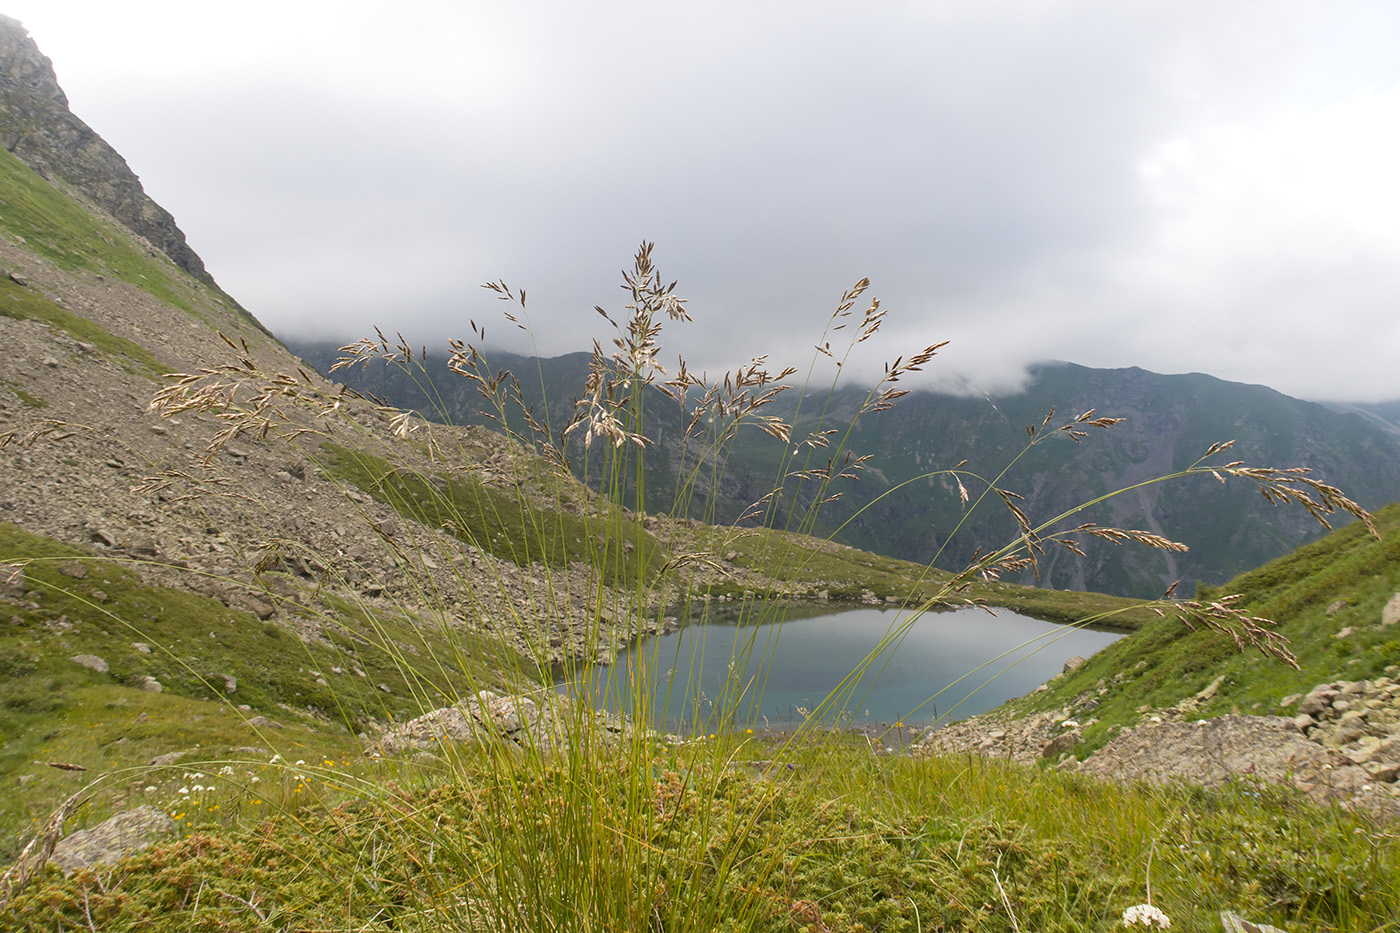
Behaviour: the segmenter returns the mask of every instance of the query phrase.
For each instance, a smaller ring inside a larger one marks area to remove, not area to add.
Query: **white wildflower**
[[[190,792],[189,788],[183,786],[178,789],[177,793],[184,796],[188,796]]]
[[[1172,925],[1168,916],[1158,908],[1149,904],[1131,906],[1123,913],[1123,924],[1129,927],[1140,924],[1145,927],[1150,928],[1167,929]]]
[[[153,785],[147,785],[144,789],[144,793],[152,793],[156,791],[157,787]]]
[[[1065,729],[1072,729],[1079,728],[1079,724],[1076,720],[1070,719],[1066,719],[1061,723],[1061,727]]]

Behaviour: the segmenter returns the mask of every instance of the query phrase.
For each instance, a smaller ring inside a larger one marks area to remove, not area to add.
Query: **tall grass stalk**
[[[450,368],[479,390],[498,432],[440,427],[300,374],[269,374],[240,346],[231,365],[176,377],[151,405],[159,413],[212,412],[222,420],[211,454],[245,433],[276,434],[298,445],[350,493],[391,505],[404,519],[400,533],[379,534],[394,563],[393,604],[364,599],[351,562],[318,554],[274,531],[251,561],[264,596],[286,605],[274,575],[288,560],[319,566],[323,631],[354,633],[353,664],[373,651],[394,671],[417,713],[466,704],[488,689],[509,694],[508,709],[537,716],[534,727],[349,766],[307,766],[326,793],[319,816],[289,797],[288,818],[332,824],[350,857],[296,855],[299,872],[330,875],[354,866],[342,928],[554,930],[836,929],[831,910],[890,868],[861,861],[904,859],[926,873],[875,893],[865,921],[887,928],[1100,928],[1123,907],[1117,894],[1132,883],[1109,871],[1103,878],[1015,830],[960,821],[962,839],[951,838],[955,807],[993,808],[963,793],[1008,793],[1017,780],[984,763],[929,764],[854,756],[848,739],[829,730],[849,714],[861,679],[891,656],[921,614],[971,600],[972,583],[1034,568],[1049,547],[1082,553],[1087,541],[1180,549],[1156,534],[1077,521],[1086,505],[1043,522],[1023,513],[1018,494],[959,465],[918,478],[951,477],[968,511],[997,503],[1014,517],[1019,532],[954,575],[925,570],[902,602],[905,610],[873,651],[780,742],[752,736],[793,582],[803,580],[817,551],[777,532],[805,534],[819,530],[821,511],[869,459],[851,448],[855,422],[834,424],[827,406],[850,359],[880,328],[885,312],[864,279],[842,295],[817,346],[836,374],[824,392],[809,391],[819,369],[790,389],[791,368],[771,373],[762,357],[714,381],[659,361],[663,330],[690,318],[643,243],[624,278],[625,313],[599,312],[613,330],[609,347],[596,342],[586,386],[561,433],[549,411],[532,409],[516,376],[491,370],[482,328],[472,321],[473,341],[452,343]],[[653,729],[655,690],[667,711],[698,684],[684,657],[661,658],[657,639],[643,643],[627,684],[606,660],[677,613],[687,624],[702,593],[722,578],[727,544],[747,536],[757,541],[756,562],[781,584],[739,604],[740,628],[726,686],[703,707],[682,710],[690,728],[668,736]],[[760,430],[784,446],[772,488],[728,529],[695,533],[690,519],[710,519],[733,439],[743,430]],[[1251,482],[1272,499],[1299,504],[1320,517],[1337,509],[1369,517],[1338,491],[1299,472],[1220,463],[1223,443],[1163,482],[1202,476]],[[1156,610],[1216,628],[1287,663],[1288,650],[1268,625],[1223,600],[1161,601]],[[374,744],[407,714],[383,695],[336,697],[337,717]],[[934,343],[888,364],[855,418],[875,416],[907,393],[899,382],[931,362],[942,344]],[[381,359],[420,379],[424,354],[381,335],[347,347],[339,368]],[[1030,427],[1024,455],[1053,434],[1079,440],[1116,422],[1091,412]],[[1132,804],[1130,840],[1109,847],[1131,861],[1159,830],[1152,804]],[[673,459],[676,497],[658,509],[648,488],[648,457]],[[800,436],[768,406],[789,389],[817,410]],[[675,447],[662,447],[647,429],[658,405],[674,405],[685,430]],[[508,323],[528,330],[525,294],[500,281],[486,286],[509,306]],[[268,918],[246,890],[221,907],[232,916]],[[288,927],[307,922],[317,908],[310,903],[284,909]],[[842,806],[855,781],[865,782],[867,807]],[[1069,816],[1074,808],[1057,798],[1039,805]],[[1030,793],[1074,796],[1074,783]],[[650,672],[670,668],[675,676],[656,687]],[[833,864],[867,876],[830,877]],[[625,720],[595,711],[593,696]]]

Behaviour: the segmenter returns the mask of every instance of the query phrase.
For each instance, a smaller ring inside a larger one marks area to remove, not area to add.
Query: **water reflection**
[[[774,728],[809,716],[832,690],[842,690],[842,701],[833,712],[856,724],[903,721],[911,726],[928,724],[941,716],[960,720],[1027,692],[1059,673],[1068,657],[1090,655],[1123,635],[1049,623],[1000,609],[993,615],[971,608],[926,614],[913,620],[896,610],[864,608],[775,623],[737,624],[716,621],[692,623],[673,634],[646,639],[619,656],[614,666],[591,668],[586,686],[595,706],[633,715],[645,714],[658,728],[677,731],[710,730],[739,726]],[[872,658],[882,640],[903,626],[899,641]],[[638,696],[651,697],[646,711],[636,709]],[[731,710],[729,722],[716,721],[719,710]]]

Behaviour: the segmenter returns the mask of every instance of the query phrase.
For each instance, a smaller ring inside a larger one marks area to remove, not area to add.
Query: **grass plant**
[[[382,537],[394,560],[394,606],[361,598],[342,565],[270,537],[255,574],[264,596],[320,624],[319,638],[291,639],[218,604],[231,632],[225,656],[192,655],[179,596],[150,596],[126,570],[3,525],[0,558],[21,567],[36,597],[0,658],[20,678],[64,678],[62,710],[4,704],[13,723],[62,721],[49,743],[71,735],[80,719],[138,755],[110,761],[92,786],[154,795],[180,815],[181,836],[113,866],[46,878],[13,895],[0,920],[24,929],[341,930],[1109,930],[1131,905],[1154,903],[1184,929],[1210,929],[1221,909],[1310,929],[1383,930],[1400,914],[1393,833],[1361,815],[1317,808],[1269,788],[1108,787],[1073,776],[968,758],[907,759],[839,729],[858,675],[893,650],[918,614],[952,604],[1021,598],[996,577],[1036,565],[1048,549],[1106,545],[1181,546],[1153,533],[1026,515],[998,478],[942,470],[968,508],[1005,507],[1020,528],[1014,540],[987,548],[960,574],[937,573],[810,542],[822,509],[864,465],[847,425],[818,424],[802,437],[764,410],[795,372],[770,373],[761,358],[715,382],[659,364],[661,328],[689,320],[685,305],[659,276],[645,243],[623,281],[628,300],[608,351],[599,344],[574,418],[560,437],[524,407],[514,376],[492,372],[479,348],[454,343],[453,367],[495,406],[504,437],[433,427],[404,412],[382,412],[388,433],[366,429],[372,409],[305,377],[263,373],[244,351],[232,365],[177,377],[152,405],[166,415],[212,411],[223,420],[211,454],[245,433],[277,433],[298,444],[348,490],[393,506],[407,529]],[[736,648],[731,682],[687,735],[662,735],[649,726],[651,684],[617,684],[615,669],[591,663],[698,598],[737,595],[741,623],[777,620],[817,585],[830,597],[893,598],[909,609],[874,652],[788,736],[758,735],[748,709],[772,649],[756,635]],[[486,688],[530,698],[539,727],[372,759],[357,754],[352,731],[388,727],[406,717],[471,700]],[[723,529],[691,521],[692,498],[722,473],[725,449],[740,430],[760,430],[786,444],[773,486],[741,523]],[[1220,598],[1136,606],[1286,665],[1298,660],[1261,616]],[[1322,516],[1339,509],[1371,519],[1340,492],[1301,473],[1223,462],[1224,443],[1167,480],[1203,475],[1243,483]],[[101,676],[29,659],[25,630],[70,618],[104,619],[115,673]],[[842,296],[817,347],[836,373],[880,327],[885,313],[864,280]],[[153,783],[135,763],[197,706],[231,724]],[[158,664],[172,691],[143,699],[146,731],[94,715],[130,695],[118,686]],[[892,362],[856,417],[874,417],[904,394],[900,379],[932,361],[939,344]],[[652,387],[680,407],[687,428],[680,447],[663,449],[642,430]],[[1080,440],[1114,422],[1087,412],[1029,427],[1025,457],[1054,432]],[[660,511],[647,499],[647,456],[671,456],[682,495]],[[260,752],[232,750],[255,714],[294,713],[297,732],[262,729]],[[314,598],[279,587],[276,574],[295,561],[320,561]],[[412,368],[413,349],[381,338],[347,347],[347,361],[384,356]],[[629,696],[625,725],[572,698],[597,693]],[[212,675],[239,665],[248,709],[237,709]],[[511,322],[528,328],[525,294],[495,282]],[[61,572],[75,561],[100,580],[111,607]],[[1083,613],[1047,598],[1076,622],[1126,615],[1124,602]],[[167,651],[150,659],[119,650],[139,634]],[[370,675],[325,682],[324,670],[353,665]],[[550,688],[554,672],[580,684],[575,694]],[[757,572],[763,582],[725,583],[736,570]],[[52,743],[20,754],[60,754]]]

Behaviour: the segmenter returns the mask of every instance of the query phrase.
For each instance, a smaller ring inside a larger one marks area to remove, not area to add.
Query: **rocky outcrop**
[[[1372,781],[1395,784],[1400,773],[1400,683],[1389,676],[1372,680],[1330,683],[1316,686],[1299,701],[1292,724],[1313,742],[1339,752],[1348,763],[1364,769]]]
[[[1060,768],[1117,780],[1183,780],[1211,787],[1233,779],[1251,779],[1294,787],[1320,802],[1340,802],[1400,817],[1400,680],[1385,676],[1372,680],[1320,684],[1304,696],[1286,697],[1281,706],[1298,708],[1295,717],[1233,715],[1189,721],[1185,718],[1220,689],[1220,679],[1169,709],[1143,709],[1140,724],[1119,734],[1087,759],[1078,762],[1072,750],[1083,741],[1082,730],[1096,721],[1088,717],[1098,704],[1088,694],[1063,709],[1018,717],[995,711],[929,732],[912,748],[915,754],[975,754],[1029,764],[1045,760]]]
[[[442,743],[456,742],[504,740],[537,750],[548,750],[558,743],[569,729],[572,708],[561,698],[555,697],[542,704],[524,696],[499,694],[484,690],[447,708],[437,709],[387,731],[371,743],[368,752],[372,757],[440,747]],[[606,732],[621,733],[624,727],[622,720],[601,713],[586,714],[603,717],[603,727]]]
[[[1295,787],[1320,803],[1337,802],[1400,816],[1400,796],[1387,784],[1340,753],[1309,740],[1289,718],[1229,715],[1195,722],[1154,722],[1122,733],[1078,766],[1080,773],[1116,780],[1184,781],[1205,786],[1217,786],[1232,780],[1245,779]]]
[[[1062,735],[1078,732],[1078,723],[1065,712],[1041,712],[1022,717],[1015,717],[995,712],[950,724],[929,733],[911,748],[914,755],[975,753],[984,757],[1005,759],[1024,764],[1035,763],[1047,757],[1047,753],[1057,756],[1077,742],[1063,745]]]
[[[64,872],[69,873],[101,863],[113,863],[128,854],[142,850],[156,840],[175,831],[176,825],[169,815],[158,807],[147,805],[119,813],[95,827],[75,832],[58,842],[53,851],[52,859]]]
[[[0,14],[0,143],[45,179],[58,177],[188,272],[207,283],[213,282],[199,256],[191,248],[171,215],[150,198],[123,158],[92,129],[69,111],[67,98],[58,84],[51,62],[40,50],[19,21]]]

